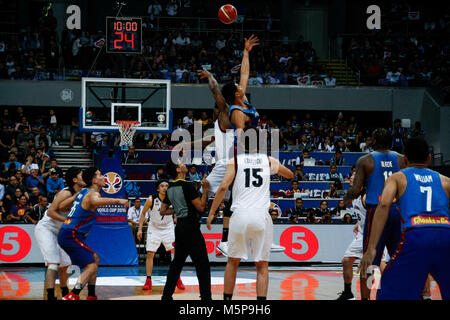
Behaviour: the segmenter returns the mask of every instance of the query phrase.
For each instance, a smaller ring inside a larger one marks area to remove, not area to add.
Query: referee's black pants
[[[170,265],[165,286],[163,291],[162,300],[171,300],[179,277],[186,260],[189,255],[195,267],[199,284],[201,300],[211,300],[211,278],[210,265],[204,238],[200,230],[200,223],[190,218],[178,218],[175,230],[175,253],[174,258]]]

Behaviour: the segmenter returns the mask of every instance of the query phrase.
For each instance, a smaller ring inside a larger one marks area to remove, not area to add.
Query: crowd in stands
[[[58,144],[61,138],[58,121],[53,109],[46,115],[41,115],[31,120],[23,108],[19,107],[13,112],[9,109],[3,109],[0,121],[1,126],[0,141],[0,221],[8,223],[31,223],[36,224],[43,216],[48,204],[52,202],[56,194],[64,188],[63,171],[58,165],[52,147]]]
[[[448,7],[444,6],[438,15],[425,12],[423,8],[398,2],[391,2],[382,7],[383,27],[379,30],[374,30],[371,35],[363,34],[349,38],[343,53],[360,69],[362,82],[369,85],[412,86],[439,87],[450,93],[450,17]]]

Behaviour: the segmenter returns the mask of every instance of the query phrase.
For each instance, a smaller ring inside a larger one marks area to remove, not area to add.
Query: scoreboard
[[[126,17],[106,17],[106,51],[109,53],[142,53],[142,18]]]

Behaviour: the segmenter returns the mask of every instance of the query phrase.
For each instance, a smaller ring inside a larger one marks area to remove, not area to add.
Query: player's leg
[[[431,300],[431,287],[430,289],[431,281],[431,275],[428,275],[428,276],[423,289],[422,288],[421,299],[424,300]]]
[[[47,300],[56,300],[55,291],[55,282],[57,277],[58,271],[59,268],[57,263],[48,263],[45,278],[45,286],[47,294]]]
[[[450,300],[450,274],[448,266],[450,265],[450,228],[435,228],[433,235],[435,239],[435,248],[433,248],[433,253],[431,257],[432,262],[431,275],[437,283],[439,287],[442,299],[445,300]]]
[[[96,282],[100,260],[99,256],[95,253],[93,255],[95,262],[95,268],[92,272],[92,274],[89,278],[88,283],[88,293],[87,300],[97,300],[97,297],[95,292]]]
[[[183,267],[188,255],[187,243],[190,236],[188,231],[183,230],[185,223],[178,219],[176,228],[175,229],[175,251],[174,258],[170,264],[168,272],[167,277],[162,296],[162,300],[173,300],[172,296],[174,292],[178,279],[180,276]]]
[[[377,296],[377,300],[419,300],[423,287],[425,283],[431,266],[430,255],[427,247],[429,246],[428,235],[424,235],[421,230],[409,230],[404,241],[398,249],[386,267],[382,276]]]
[[[142,289],[145,290],[152,290],[152,283],[151,278],[154,262],[154,258],[155,254],[159,247],[161,243],[161,239],[158,238],[157,230],[149,224],[147,231],[146,248],[147,253],[146,260],[146,281]]]
[[[342,260],[343,269],[344,291],[342,292],[337,300],[350,300],[354,299],[354,296],[351,289],[353,277],[353,265],[356,259],[355,257],[344,257]]]
[[[241,258],[234,258],[228,257],[227,265],[226,266],[224,276],[224,300],[231,300],[233,293],[236,280],[237,271],[240,263]]]
[[[68,280],[70,276],[68,272],[68,268],[71,264],[71,262],[70,258],[67,253],[63,250],[57,245],[59,249],[60,257],[60,261],[61,261],[59,269],[59,278],[61,293],[61,297],[63,297],[69,293],[68,284]]]
[[[266,300],[267,296],[268,286],[269,282],[268,261],[257,261],[259,262],[255,262],[257,274],[256,285],[256,289],[257,299],[260,300]]]

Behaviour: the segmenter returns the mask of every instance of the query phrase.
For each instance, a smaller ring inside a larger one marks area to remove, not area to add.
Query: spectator
[[[313,148],[311,142],[308,141],[307,138],[306,134],[302,134],[301,137],[300,143],[298,145],[298,149],[303,152],[307,152],[307,153],[309,157],[309,152],[313,151]]]
[[[299,215],[297,211],[293,211],[290,215],[288,219],[288,222],[291,223],[296,224],[300,222],[299,219]]]
[[[38,175],[38,170],[34,169],[31,172],[30,176],[26,179],[26,184],[27,190],[31,192],[31,189],[34,187],[38,187],[41,193],[44,194],[45,194],[45,184],[44,180],[42,176]]]
[[[25,218],[26,216],[26,212],[30,210],[31,208],[25,195],[20,195],[18,203],[14,204],[11,208],[10,214],[7,215],[6,220],[7,221],[13,223],[22,223],[26,222]]]
[[[409,136],[410,137],[421,136],[425,136],[425,134],[421,127],[421,123],[418,121],[416,121],[414,127],[411,132]]]
[[[303,166],[301,165],[296,165],[295,168],[294,177],[293,179],[297,181],[303,181],[307,180],[304,175],[303,172]]]
[[[37,169],[38,171],[39,169],[39,167],[32,155],[27,155],[25,164],[21,166],[20,170],[21,168],[22,173],[27,175],[31,174],[31,170]]]
[[[298,215],[298,217],[305,217],[305,219],[307,215],[307,211],[304,207],[304,203],[302,199],[301,198],[297,198],[295,201],[295,206],[292,210],[292,208],[289,208],[287,211],[290,217],[294,213]]]
[[[158,166],[156,172],[157,173],[152,174],[152,180],[157,180],[166,179],[168,178],[163,166]]]
[[[252,72],[252,74],[248,81],[248,85],[260,85],[264,83],[264,82],[261,76],[260,77],[254,69]]]
[[[186,113],[188,114],[183,118],[183,125],[184,123],[187,129],[189,126],[193,125],[194,118],[193,115],[194,115],[192,110],[190,110]]]
[[[52,170],[50,177],[47,181],[46,185],[47,189],[48,200],[53,203],[53,200],[57,193],[63,189],[65,187],[63,179],[58,177],[58,173],[54,170],[53,172]]]
[[[169,16],[173,16],[172,17],[177,15],[178,7],[177,2],[176,4],[175,0],[169,0],[169,1],[166,6],[166,11]]]
[[[316,211],[316,216],[322,217],[330,214],[330,209],[328,207],[328,201],[326,200],[322,200],[319,207]]]
[[[127,164],[136,164],[141,163],[140,157],[138,153],[135,152],[135,147],[132,145],[131,144],[128,148],[127,153],[123,155],[122,163]]]
[[[52,145],[50,136],[47,133],[47,131],[45,127],[41,127],[43,128],[40,128],[40,132],[38,136],[37,134],[35,137],[35,143],[36,147],[39,147],[41,145],[41,141],[45,141],[47,146],[51,146]]]
[[[19,184],[19,182],[16,176],[12,176],[10,177],[9,178],[9,184],[6,186],[5,191],[5,199],[6,199],[11,203],[15,201],[15,197],[16,191],[18,188],[22,194],[24,194],[28,199],[29,197],[26,187],[23,184]]]
[[[4,171],[7,171],[11,165],[14,165],[15,169],[15,170],[19,170],[22,168],[22,164],[19,162],[17,160],[16,154],[12,151],[10,151],[9,156],[9,161],[5,163],[4,167]]]
[[[152,21],[156,19],[155,18],[160,16],[163,10],[161,5],[158,0],[153,0],[148,7],[147,12],[150,17],[151,22]]]
[[[399,153],[402,153],[405,140],[407,135],[406,130],[406,128],[402,128],[401,125],[401,120],[399,119],[395,119],[394,122],[393,126],[390,130],[392,137],[392,150],[393,150]]]
[[[345,180],[344,179],[342,175],[342,174],[337,172],[337,168],[336,165],[330,165],[329,172],[326,174],[325,179],[326,180],[338,179],[341,181]]]
[[[307,216],[305,222],[308,223],[316,223],[316,211],[312,208],[308,208],[307,211]]]
[[[351,215],[348,213],[346,213],[341,219],[341,223],[344,224],[353,224],[353,220]]]
[[[334,144],[332,144],[329,136],[327,136],[324,138],[324,142],[319,145],[318,149],[322,152],[330,152],[330,153],[335,151],[335,147]]]
[[[336,85],[336,78],[333,77],[332,72],[330,69],[327,74],[327,76],[324,80],[325,82],[325,86],[328,87],[335,87]]]
[[[344,159],[340,150],[336,150],[335,154],[333,156],[330,161],[331,166],[332,165],[341,166],[344,164]]]
[[[217,49],[217,50],[221,51],[220,50],[226,47],[226,40],[224,36],[222,35],[224,34],[220,34],[219,38],[217,40],[215,45]]]
[[[299,182],[294,180],[294,181],[291,182],[291,187],[286,193],[286,197],[291,198],[293,198],[295,193],[299,193],[301,192],[299,186],[300,188],[300,186]]]
[[[58,166],[57,161],[54,157],[50,161],[50,166],[48,169],[46,163],[45,167],[43,163],[42,168],[44,168],[44,170],[41,169],[41,174],[45,179],[49,177],[52,172],[55,171],[57,172],[59,178],[63,178],[64,176],[63,170]],[[47,157],[44,157],[44,162],[46,158]]]
[[[362,152],[370,153],[370,152],[374,151],[373,146],[373,140],[371,136],[368,136],[365,140],[365,141],[360,144],[360,148]]]
[[[142,213],[143,207],[141,204],[141,199],[137,197],[134,201],[133,206],[128,209],[127,217],[128,221],[128,224],[130,227],[133,235],[135,235],[135,232],[139,226],[139,223],[140,217]]]
[[[332,218],[330,213],[328,211],[328,213],[323,215],[321,219],[321,224],[331,224],[332,222]]]
[[[82,138],[82,143],[83,147],[86,147],[87,146],[86,141],[86,135],[85,133],[81,133],[79,129],[79,122],[78,117],[74,117],[76,118],[72,118],[71,125],[71,131],[70,144],[70,148],[73,148],[75,140],[75,139],[77,136],[81,136]]]
[[[35,224],[36,225],[43,217],[45,213],[49,206],[48,203],[47,197],[43,196],[41,196],[38,204],[32,207],[25,215],[25,220],[29,223]]]
[[[272,223],[274,223],[275,224],[279,222],[278,220],[279,214],[279,213],[275,208],[271,208],[270,210],[269,208],[270,217],[271,215]]]
[[[2,127],[2,131],[0,134],[0,161],[2,160],[6,160],[6,156],[8,153],[15,145],[16,144],[15,139],[8,126],[9,125],[3,124]]]
[[[189,169],[189,173],[188,173],[187,177],[189,181],[199,182],[203,179],[202,178],[201,174],[197,172],[197,166],[194,164],[192,164]]]
[[[332,216],[335,217],[341,217],[341,211],[343,211],[347,210],[347,209],[343,200],[339,200],[338,203],[337,207],[332,210],[331,211]]]
[[[38,187],[33,187],[29,196],[29,201],[32,206],[39,204],[40,199],[42,196]]]

